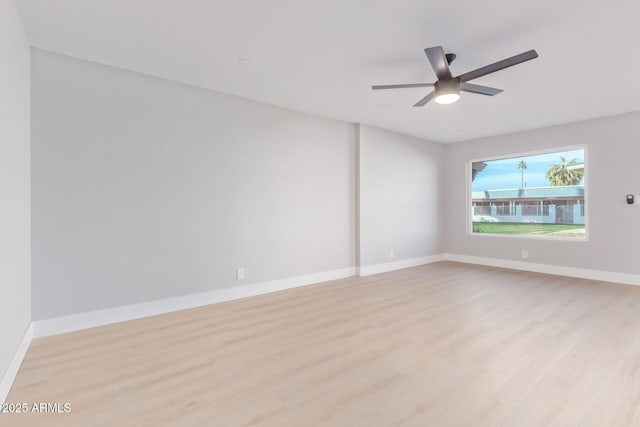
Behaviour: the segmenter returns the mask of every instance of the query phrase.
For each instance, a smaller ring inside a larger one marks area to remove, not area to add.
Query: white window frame
[[[555,147],[533,151],[517,152],[500,155],[488,156],[467,160],[466,169],[466,203],[465,207],[466,215],[466,234],[474,237],[483,238],[494,238],[527,239],[569,242],[589,242],[589,222],[590,198],[588,193],[590,187],[588,181],[589,174],[588,161],[588,143],[581,144]],[[472,217],[473,216],[472,193],[472,164],[475,163],[538,155],[562,152],[565,151],[580,150],[584,150],[584,160],[585,170],[583,178],[584,186],[584,198],[585,238],[559,237],[540,235],[485,233],[474,233]]]

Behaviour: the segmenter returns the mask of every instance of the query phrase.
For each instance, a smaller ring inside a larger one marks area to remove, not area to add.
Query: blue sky
[[[579,162],[584,162],[584,150],[575,150],[551,153],[531,156],[517,157],[506,159],[490,161],[484,161],[487,165],[485,169],[477,175],[472,186],[472,191],[478,191],[502,189],[521,188],[521,172],[518,168],[518,164],[522,159],[526,162],[527,168],[524,172],[524,179],[526,187],[537,187],[550,186],[545,177],[546,172],[551,165],[560,163],[559,157],[564,157],[568,163],[575,158]]]

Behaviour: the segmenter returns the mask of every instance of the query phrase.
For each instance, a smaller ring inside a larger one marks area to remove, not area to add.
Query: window
[[[585,149],[581,147],[550,152],[515,156],[507,158],[489,159],[470,162],[471,194],[471,233],[476,234],[495,234],[577,239],[586,238],[585,191]]]
[[[549,210],[550,202],[545,200],[536,200],[532,201],[515,202],[522,208],[520,210],[523,216],[549,216]],[[497,215],[500,215],[499,211]]]
[[[485,204],[485,203],[480,202],[476,205],[474,205],[474,214],[477,215],[490,215],[491,213],[491,207],[489,204]]]
[[[497,202],[496,205],[496,209],[497,215],[505,216],[509,216],[513,214],[512,211],[512,204],[509,202]]]

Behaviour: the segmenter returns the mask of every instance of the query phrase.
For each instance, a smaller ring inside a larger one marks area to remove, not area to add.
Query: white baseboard
[[[551,274],[572,277],[619,283],[633,285],[640,285],[640,275],[599,270],[544,264],[526,262],[483,257],[454,254],[448,253],[444,255],[444,260],[450,261],[512,269]]]
[[[48,319],[33,322],[34,327],[33,332],[34,338],[48,336],[126,321],[181,310],[283,290],[353,276],[357,273],[355,267],[340,269],[235,287],[215,290],[207,292],[187,295],[158,300],[137,304],[117,307]]]
[[[33,338],[33,324],[30,324],[25,333],[10,363],[0,381],[0,404],[5,402],[21,365]]]
[[[446,253],[360,267],[352,267],[265,282],[158,300],[137,304],[117,307],[42,320],[33,322],[23,341],[16,355],[17,365],[13,361],[11,366],[15,366],[14,378],[31,339],[85,329],[186,309],[278,291],[357,275],[365,276],[443,261],[450,261],[566,276],[627,284],[640,285],[640,275],[526,262]],[[0,398],[5,390],[5,381],[10,378],[9,387],[13,381],[9,369],[0,386]]]
[[[438,262],[444,260],[444,255],[442,254],[402,260],[374,265],[362,266],[358,268],[358,276],[366,276],[386,272],[427,264]]]

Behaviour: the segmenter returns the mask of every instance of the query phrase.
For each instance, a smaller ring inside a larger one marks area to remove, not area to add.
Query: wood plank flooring
[[[36,340],[33,341],[7,402],[70,402],[72,412],[65,414],[0,414],[1,426],[182,426],[544,426],[640,426],[640,287],[445,262],[367,277],[346,279]]]

